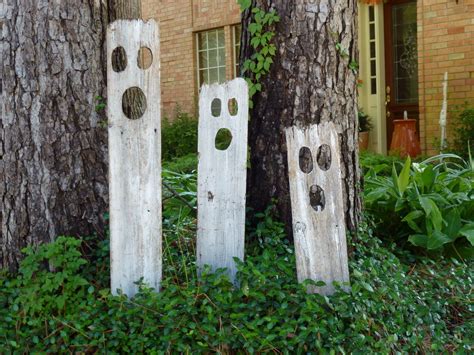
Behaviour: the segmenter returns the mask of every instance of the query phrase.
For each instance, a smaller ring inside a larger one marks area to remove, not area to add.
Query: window
[[[198,66],[198,83],[200,87],[202,84],[219,83],[223,83],[226,78],[225,49],[225,33],[223,28],[197,33],[197,44]]]
[[[376,46],[376,42],[375,19],[375,9],[373,5],[368,6],[369,14],[369,47],[370,69],[370,86],[371,94],[373,95],[377,94],[377,85],[376,74],[377,76],[376,70],[377,65]]]
[[[240,47],[241,33],[241,25],[235,25],[237,26],[233,26],[233,34],[234,60],[234,77],[236,77],[240,76],[240,67],[239,63],[240,57],[240,51],[241,45]]]

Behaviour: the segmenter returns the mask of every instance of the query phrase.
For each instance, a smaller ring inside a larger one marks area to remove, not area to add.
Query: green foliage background
[[[0,274],[0,353],[70,353],[211,353],[363,353],[471,353],[474,341],[473,306],[471,297],[474,272],[472,259],[451,257],[445,253],[428,254],[397,238],[411,228],[408,224],[391,226],[380,220],[382,208],[373,208],[360,227],[357,237],[349,237],[351,285],[349,294],[340,290],[330,298],[306,293],[306,286],[315,282],[297,283],[294,249],[287,239],[282,225],[269,209],[261,214],[248,213],[258,221],[254,227],[246,226],[246,261],[237,261],[239,287],[235,287],[222,272],[205,272],[200,280],[196,271],[196,154],[191,145],[176,150],[164,164],[163,178],[169,189],[164,189],[163,231],[164,235],[164,276],[161,292],[155,293],[142,283],[140,293],[131,300],[124,295],[112,296],[109,287],[109,233],[79,239],[60,237],[53,243],[25,250],[26,256],[17,275]],[[414,207],[409,191],[418,189],[421,194],[443,194],[452,187],[443,180],[439,182],[447,189],[435,190],[438,179],[450,178],[459,187],[473,182],[462,174],[468,174],[464,166],[437,167],[438,175],[429,167],[404,163],[398,158],[364,154],[361,159],[365,175],[366,196],[372,198],[378,181],[389,190],[372,200],[401,215],[396,218],[403,219],[404,215],[394,206]],[[194,124],[184,118],[173,125],[167,139],[171,147],[174,140],[182,140],[179,126],[185,131]],[[430,223],[430,215],[417,224]],[[380,232],[390,230],[391,236]],[[446,209],[441,207],[442,219]]]
[[[414,163],[408,158],[399,172],[393,163],[391,177],[384,174],[385,166],[376,165],[368,167],[365,176],[365,187],[364,200],[367,208],[380,222],[379,234],[389,239],[399,241],[403,246],[407,242],[422,249],[431,256],[443,253],[461,258],[472,258],[474,254],[474,166],[472,161],[465,161],[458,156],[451,154],[446,154],[427,159],[419,163]]]
[[[439,256],[434,261],[401,248],[395,243],[383,243],[374,233],[376,226],[368,217],[361,226],[357,238],[349,238],[351,282],[351,293],[340,291],[330,297],[307,294],[304,287],[312,282],[297,284],[294,249],[286,238],[283,226],[268,209],[266,213],[256,214],[256,227],[247,227],[246,261],[238,261],[239,287],[235,287],[220,270],[216,273],[205,272],[200,280],[197,276],[195,262],[196,215],[193,207],[196,203],[196,174],[165,171],[164,180],[181,196],[170,195],[164,201],[164,278],[161,292],[157,294],[141,283],[141,291],[133,300],[123,296],[112,296],[109,289],[109,244],[107,232],[104,237],[95,236],[79,239],[61,237],[51,244],[28,249],[18,275],[1,275],[0,288],[0,353],[41,352],[160,353],[234,353],[347,353],[351,352],[410,353],[470,352],[474,339],[471,294],[473,275],[472,260],[449,259]]]
[[[460,155],[466,159],[469,157],[469,150],[474,153],[474,106],[470,105],[467,102],[457,115],[455,119],[454,139],[452,146],[454,152]]]

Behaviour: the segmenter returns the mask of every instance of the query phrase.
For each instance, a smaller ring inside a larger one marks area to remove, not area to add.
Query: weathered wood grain
[[[310,286],[308,291],[327,295],[334,293],[335,289],[333,285],[334,281],[348,283],[349,279],[343,199],[343,193],[340,162],[340,151],[338,137],[334,124],[331,122],[318,125],[312,125],[304,129],[294,126],[286,129],[288,155],[290,190],[298,279],[301,282],[308,279],[325,282],[327,286],[319,287]],[[330,158],[318,149],[324,145],[330,148]],[[300,153],[304,147],[308,148],[311,156],[302,155],[300,163]],[[318,194],[322,189],[324,198],[318,198]]]
[[[108,87],[109,151],[110,221],[111,243],[111,287],[114,294],[120,289],[129,296],[133,296],[139,288],[133,283],[142,278],[150,286],[159,291],[162,272],[161,166],[160,88],[159,35],[158,26],[153,20],[145,23],[140,20],[119,20],[109,26],[107,35]],[[131,120],[124,115],[122,108],[122,95],[130,87],[139,87],[146,96],[147,106],[142,118]],[[127,57],[127,66],[124,71],[117,73],[112,69],[112,51],[120,46],[125,49]],[[143,70],[138,67],[138,53],[141,46],[150,48],[153,55],[153,62],[150,68]]]
[[[242,79],[236,79],[223,85],[202,86],[199,104],[200,108],[198,148],[199,156],[198,179],[198,218],[197,261],[200,272],[205,265],[210,265],[213,270],[220,268],[227,268],[229,277],[235,282],[236,268],[233,257],[244,260],[245,209],[248,121],[248,90],[247,83]],[[232,141],[228,149],[223,151],[216,149],[215,144],[216,133],[222,128],[228,129],[232,135]],[[221,99],[221,113],[219,117],[214,117],[211,112],[212,101],[216,98]],[[228,101],[234,98],[237,100],[238,110],[236,117],[231,115],[228,108]]]

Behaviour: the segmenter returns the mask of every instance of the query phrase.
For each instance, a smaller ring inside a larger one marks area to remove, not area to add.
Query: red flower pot
[[[408,155],[413,158],[421,154],[420,142],[419,141],[416,132],[416,119],[407,119],[405,120],[394,120],[394,130],[391,143],[390,150],[391,153],[397,153],[404,157]]]

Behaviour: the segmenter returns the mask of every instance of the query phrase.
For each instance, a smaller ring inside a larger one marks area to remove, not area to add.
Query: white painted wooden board
[[[246,170],[247,162],[248,124],[248,87],[246,81],[242,79],[236,79],[222,85],[215,84],[210,86],[204,85],[201,90],[199,104],[200,109],[198,147],[199,156],[198,175],[198,217],[197,260],[199,271],[207,264],[214,270],[218,268],[227,268],[229,277],[235,282],[236,266],[233,257],[244,260],[245,218]],[[216,135],[221,128],[228,129],[232,135],[232,141],[227,150],[223,151],[216,149],[215,144]],[[212,101],[217,98],[221,100],[221,112],[219,117],[214,117],[211,112]],[[232,116],[228,108],[228,101],[234,98],[237,100],[238,110],[237,115]]]
[[[307,291],[327,295],[334,293],[333,282],[349,283],[349,278],[343,198],[340,161],[340,150],[337,132],[333,123],[329,122],[311,126],[305,129],[290,127],[286,129],[288,156],[290,190],[292,209],[293,227],[297,265],[298,281],[302,282],[308,279],[325,282],[327,286],[319,287],[311,286]],[[300,165],[300,152],[303,147],[307,147],[311,151],[312,165],[312,171],[303,171]],[[331,163],[329,167],[324,165],[320,167],[318,163],[318,152],[321,146],[329,147],[331,156]],[[317,202],[322,200],[320,191],[317,186],[321,188],[324,194],[324,209]],[[311,200],[310,195],[311,190],[316,192]],[[311,206],[313,202],[316,209]]]
[[[142,278],[150,286],[159,291],[162,272],[161,209],[161,159],[160,104],[160,70],[159,33],[158,26],[154,21],[144,22],[140,20],[120,20],[109,25],[107,33],[108,91],[109,155],[110,219],[111,247],[111,289],[114,294],[120,289],[129,296],[133,296],[139,290],[134,283]],[[147,108],[143,116],[134,120],[127,118],[122,111],[122,96],[127,88],[139,87],[146,96]],[[120,46],[125,49],[127,57],[127,66],[124,71],[117,73],[112,68],[112,51]],[[138,52],[141,47],[147,47],[153,52],[152,66],[145,70],[138,68]]]

